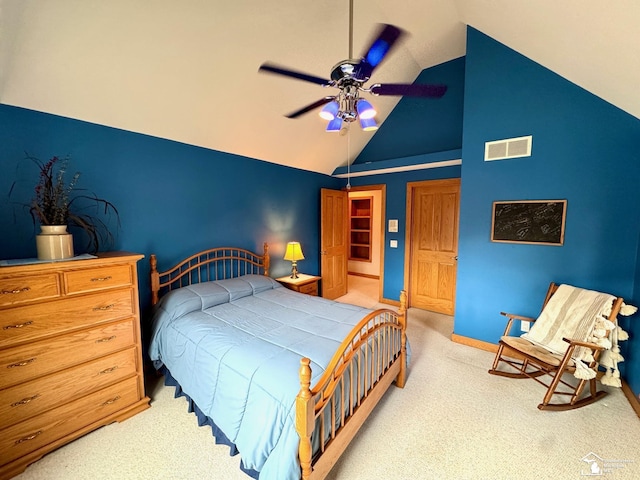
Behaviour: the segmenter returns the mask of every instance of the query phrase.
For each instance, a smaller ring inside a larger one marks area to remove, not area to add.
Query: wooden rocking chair
[[[504,333],[499,342],[499,347],[492,367],[488,373],[513,378],[531,378],[548,388],[542,402],[537,407],[542,410],[568,410],[588,405],[605,396],[607,392],[601,390],[597,392],[595,372],[599,355],[605,348],[589,341],[594,333],[594,318],[607,311],[610,304],[610,312],[606,318],[614,323],[623,302],[622,298],[565,285],[561,286],[551,282],[540,315],[528,332],[519,337],[509,336],[514,320],[535,322],[534,318],[500,312],[509,319]],[[577,369],[584,369],[585,364],[592,371],[587,374],[576,374],[577,378],[573,375]],[[581,366],[579,356],[583,356],[587,352],[592,353]],[[510,367],[508,371],[498,370],[501,362]],[[590,392],[581,398],[587,382]],[[599,332],[601,337],[607,337],[609,330]],[[565,374],[572,374],[570,379],[562,378]],[[558,402],[559,398],[568,399],[568,401]],[[551,403],[553,396],[558,403]],[[560,288],[564,290],[554,297]],[[585,321],[575,318],[581,315]],[[594,378],[582,378],[592,374]],[[595,301],[589,306],[591,300]]]

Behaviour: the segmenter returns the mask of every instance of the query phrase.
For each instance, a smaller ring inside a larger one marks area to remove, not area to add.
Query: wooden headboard
[[[161,296],[174,289],[203,282],[233,278],[249,274],[258,274],[269,275],[270,260],[268,250],[268,245],[265,241],[263,256],[241,248],[223,247],[206,250],[195,254],[185,259],[169,270],[162,272],[157,271],[157,258],[155,254],[150,255],[151,277],[152,305],[156,304]]]

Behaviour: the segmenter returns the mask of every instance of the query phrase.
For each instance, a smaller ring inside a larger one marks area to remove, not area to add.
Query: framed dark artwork
[[[524,201],[497,201],[493,202],[491,241],[496,242],[553,245],[559,246],[563,244],[567,204],[567,200],[528,200]]]

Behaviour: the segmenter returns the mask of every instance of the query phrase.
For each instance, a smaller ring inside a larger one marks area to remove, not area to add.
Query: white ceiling
[[[0,102],[322,173],[329,174],[347,161],[347,138],[324,132],[325,123],[313,112],[292,121],[282,116],[321,98],[330,92],[315,84],[257,72],[261,63],[268,61],[327,78],[333,65],[348,57],[348,0],[0,0]],[[374,73],[372,83],[411,83],[423,69],[464,55],[467,23],[633,115],[640,118],[640,1],[620,0],[604,3],[600,0],[426,0],[354,0],[354,54],[359,55],[370,40],[376,23],[392,23],[411,33]],[[374,134],[352,128],[349,155],[352,161]],[[400,99],[395,97],[373,97],[381,122]]]

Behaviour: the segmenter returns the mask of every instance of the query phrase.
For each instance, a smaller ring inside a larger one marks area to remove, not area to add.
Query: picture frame
[[[562,246],[564,242],[564,236],[567,206],[567,199],[562,200],[530,200],[508,201],[493,201],[492,213],[491,242]]]

